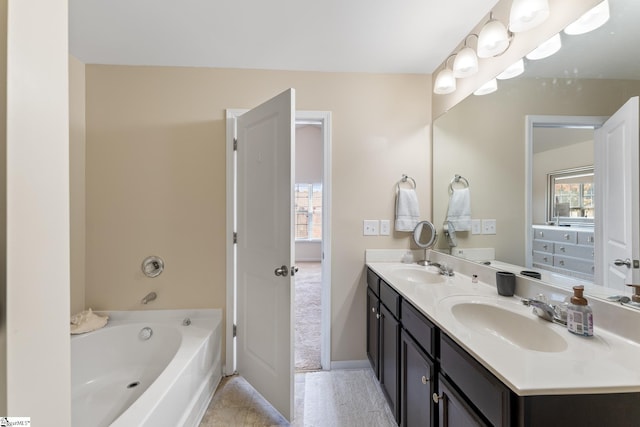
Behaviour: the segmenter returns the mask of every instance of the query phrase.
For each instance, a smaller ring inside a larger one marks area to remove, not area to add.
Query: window
[[[547,221],[559,224],[593,225],[595,213],[594,196],[594,171],[593,166],[558,171],[548,174],[548,180]]]
[[[322,183],[315,183],[313,184],[295,184],[295,240],[321,240],[322,234]]]

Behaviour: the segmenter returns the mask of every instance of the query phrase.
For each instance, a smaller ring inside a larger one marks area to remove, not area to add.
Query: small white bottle
[[[593,316],[591,307],[588,305],[588,301],[583,296],[584,286],[581,285],[573,287],[574,293],[567,308],[567,327],[569,331],[577,335],[586,336],[593,336]]]

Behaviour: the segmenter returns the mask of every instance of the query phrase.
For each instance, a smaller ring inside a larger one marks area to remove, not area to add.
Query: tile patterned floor
[[[391,427],[396,425],[385,401],[381,391],[370,369],[360,370],[341,370],[298,373],[295,378],[295,415],[291,425],[274,409],[241,377],[235,376],[223,378],[202,420],[200,427],[269,426],[304,426],[311,427],[370,426]]]

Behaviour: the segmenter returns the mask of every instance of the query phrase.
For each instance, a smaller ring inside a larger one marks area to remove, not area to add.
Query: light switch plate
[[[494,219],[483,219],[482,222],[482,234],[496,234],[496,220]]]
[[[472,219],[471,224],[472,229],[471,230],[471,234],[482,234],[482,227],[481,220],[479,219]]]
[[[379,235],[379,220],[364,220],[363,223],[363,235],[366,236],[375,236]]]
[[[380,220],[380,235],[390,235],[390,220]]]

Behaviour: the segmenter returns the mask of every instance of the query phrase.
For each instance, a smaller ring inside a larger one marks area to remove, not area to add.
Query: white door
[[[295,91],[290,89],[237,118],[237,131],[237,360],[238,372],[289,421],[293,417],[294,356],[292,319],[294,294],[293,280],[290,271],[293,266],[293,197],[295,102]]]
[[[639,107],[638,96],[628,101],[595,132],[595,161],[596,179],[595,190],[596,212],[596,242],[603,242],[596,245],[596,283],[620,290],[625,290],[625,283],[639,283],[638,265],[634,265],[639,258],[639,188]]]

